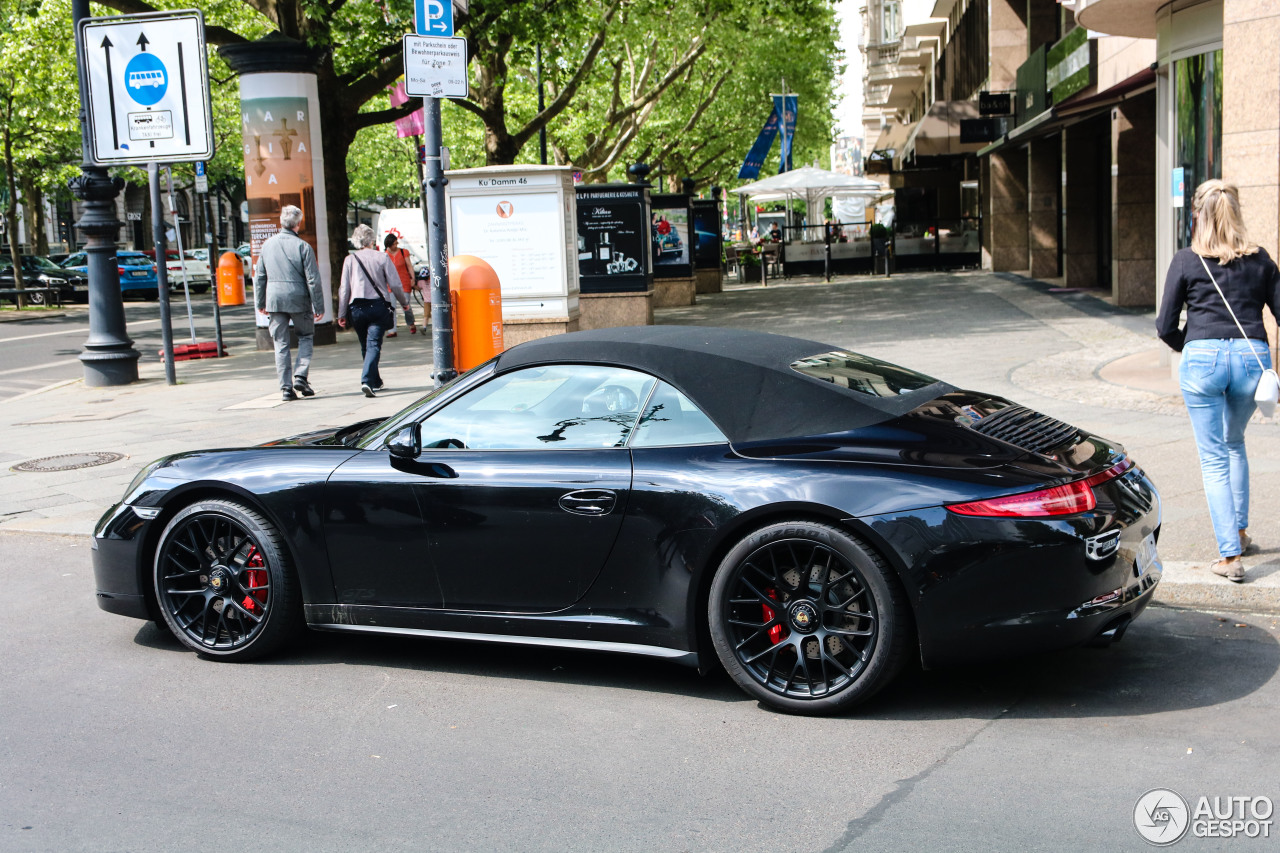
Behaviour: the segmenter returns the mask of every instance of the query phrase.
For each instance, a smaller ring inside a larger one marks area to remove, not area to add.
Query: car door
[[[418,486],[438,582],[447,608],[455,610],[540,612],[565,608],[582,596],[600,571],[614,545],[631,490],[631,456],[625,445],[654,380],[645,374],[619,368],[588,365],[555,365],[529,368],[499,376],[425,419],[421,426],[422,453],[416,463],[431,470]]]
[[[564,608],[580,598],[602,568],[615,542],[631,489],[631,458],[625,444],[654,379],[632,370],[588,365],[557,365],[524,369],[493,378],[448,403],[418,424],[422,450],[414,460],[394,457],[384,450],[363,452],[333,473],[327,491],[331,564],[340,601],[470,611],[546,612]]]

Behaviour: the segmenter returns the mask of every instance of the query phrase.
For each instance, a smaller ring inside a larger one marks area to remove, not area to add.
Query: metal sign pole
[[[224,347],[220,313],[219,295],[217,283],[217,264],[220,259],[218,251],[217,230],[213,220],[209,192],[201,192],[205,227],[205,239],[208,255],[208,262],[210,269],[210,291],[212,295],[217,357],[222,357]]]
[[[191,343],[196,343],[196,337],[189,285],[186,269],[185,257],[179,217],[177,213],[174,198],[172,173],[170,165],[165,167],[167,183],[169,211],[173,222],[178,250],[178,256],[189,323]],[[166,269],[167,267],[167,253],[166,255]]]
[[[424,101],[425,132],[424,137],[425,156],[423,193],[426,198],[425,218],[431,279],[433,357],[434,363],[433,378],[437,386],[447,383],[457,376],[454,361],[454,330],[448,276],[448,249],[444,189],[447,182],[442,164],[442,139],[440,98],[426,97]]]
[[[148,171],[152,217],[153,239],[157,257],[157,287],[160,312],[164,364],[167,384],[176,385],[176,378],[168,287],[167,266],[162,259],[167,249],[167,243],[165,234],[158,163],[153,162],[148,164]]]

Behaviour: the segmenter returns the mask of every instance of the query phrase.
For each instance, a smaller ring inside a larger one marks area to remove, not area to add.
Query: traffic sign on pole
[[[452,0],[415,0],[415,28],[418,35],[426,36],[451,37],[454,33],[453,11]]]
[[[205,161],[197,161],[195,164],[195,188],[197,193],[208,194],[208,180]]]
[[[468,92],[466,38],[443,38],[406,35],[404,41],[405,92],[411,96],[437,98],[467,97]]]
[[[96,165],[185,162],[210,159],[213,154],[213,130],[202,13],[192,10],[175,13],[147,14],[82,19],[78,33],[83,45],[91,148],[88,153]]]

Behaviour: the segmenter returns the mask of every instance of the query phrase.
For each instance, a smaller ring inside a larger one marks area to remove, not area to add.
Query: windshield
[[[492,373],[496,357],[470,370],[444,385],[431,391],[381,423],[377,428],[366,434],[359,440],[358,445],[361,449],[375,449],[381,446],[388,434],[401,426],[410,415],[445,392],[463,384],[470,385]]]
[[[60,272],[61,268],[44,257],[36,256],[27,256],[23,255],[21,259],[24,271],[33,271],[37,272],[50,271],[56,271]],[[0,267],[7,268],[12,268],[12,260],[10,256],[0,257]]]
[[[122,255],[118,257],[118,262],[120,266],[137,267],[150,267],[153,263],[145,256],[126,256]]]

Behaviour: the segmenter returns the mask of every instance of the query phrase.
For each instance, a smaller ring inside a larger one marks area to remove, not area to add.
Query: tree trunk
[[[32,247],[33,254],[41,257],[49,255],[49,246],[47,234],[43,192],[34,182],[29,174],[24,172],[21,182],[24,208],[26,212],[26,219],[29,224],[29,241]]]
[[[16,210],[17,206],[17,191],[14,178],[14,164],[12,154],[11,136],[7,124],[3,134],[3,151],[8,193],[8,201],[4,214],[8,236],[9,250],[15,282],[15,287],[19,292],[15,299],[16,305],[19,310],[25,307],[26,301],[23,293],[24,285],[18,239]]]

